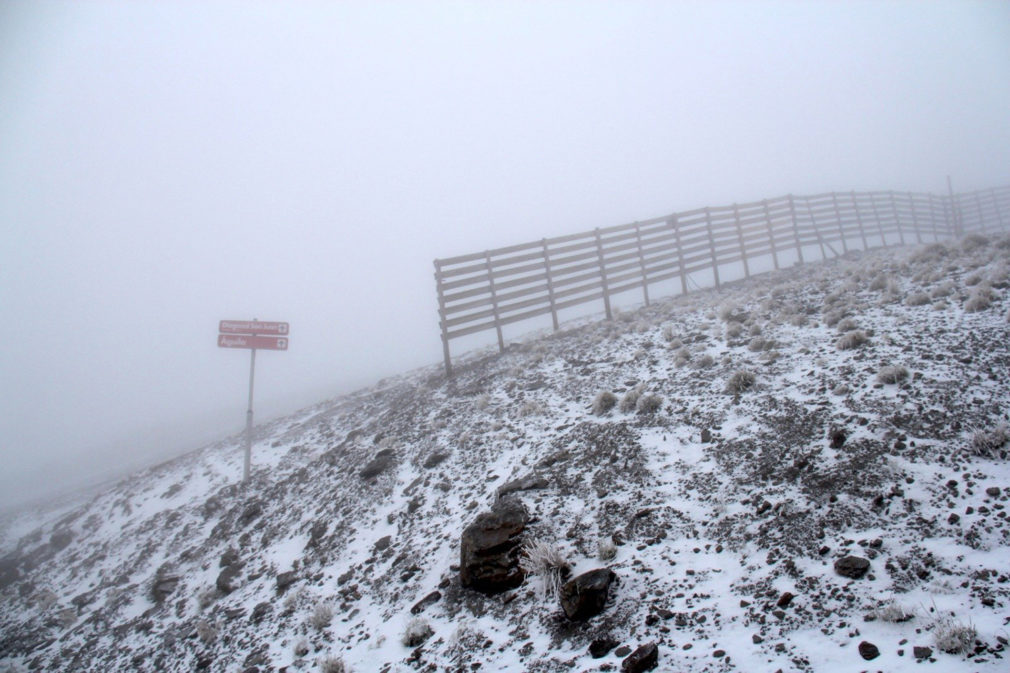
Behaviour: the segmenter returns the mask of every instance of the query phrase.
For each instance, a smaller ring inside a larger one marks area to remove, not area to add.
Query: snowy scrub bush
[[[849,315],[849,311],[847,308],[843,308],[825,313],[823,320],[825,325],[829,327],[838,325]],[[842,328],[838,328],[840,332]]]
[[[206,587],[197,594],[197,603],[200,611],[206,610],[209,607],[215,602],[218,596],[218,592],[216,587]]]
[[[873,610],[871,614],[878,620],[890,623],[899,623],[908,621],[914,618],[915,614],[914,610],[908,609],[899,603],[894,599],[891,600]]]
[[[989,308],[991,304],[992,292],[988,286],[984,285],[979,285],[971,294],[964,306],[965,312],[977,312],[985,310]]]
[[[616,557],[617,549],[611,538],[603,537],[597,541],[597,555],[600,561],[611,561]]]
[[[874,277],[869,286],[869,290],[882,291],[888,288],[888,286],[892,281],[886,274],[880,273]]]
[[[677,367],[681,367],[685,365],[690,361],[691,357],[691,353],[688,347],[685,346],[677,350],[675,357],[674,362]]]
[[[961,247],[964,252],[972,252],[981,248],[988,246],[990,242],[988,238],[979,234],[969,234],[962,239],[961,243]]]
[[[749,350],[755,352],[760,352],[772,350],[778,345],[776,341],[772,339],[767,339],[760,336],[755,336],[749,341],[748,346]]]
[[[990,458],[995,457],[997,452],[1010,440],[1010,428],[1004,424],[1000,424],[991,429],[985,430],[978,430],[972,435],[971,442],[971,449],[973,454],[978,456]]]
[[[525,400],[518,410],[518,415],[521,417],[527,417],[541,415],[544,413],[543,405],[535,400]]]
[[[294,647],[294,653],[297,658],[301,658],[306,656],[309,652],[310,648],[307,640],[301,638]]]
[[[738,322],[729,322],[726,327],[726,338],[730,339],[739,337],[743,331],[743,325]]]
[[[719,318],[725,322],[740,321],[739,307],[732,303],[728,303],[721,306],[718,313]]]
[[[635,410],[638,402],[638,400],[642,393],[642,386],[640,385],[628,391],[622,398],[620,402],[619,409],[622,413],[627,413]]]
[[[736,395],[748,390],[755,384],[756,380],[755,374],[747,370],[738,370],[732,374],[726,385],[725,389],[727,393]]]
[[[215,627],[205,620],[202,619],[197,621],[195,629],[199,640],[205,645],[210,645],[217,639],[217,630]]]
[[[969,623],[965,625],[952,617],[944,617],[937,620],[934,625],[934,641],[938,649],[949,654],[967,654],[973,651],[977,634],[975,627]]]
[[[847,317],[837,322],[836,329],[839,333],[844,333],[852,331],[857,329],[858,325],[854,319]]]
[[[331,623],[333,616],[333,608],[327,603],[323,602],[316,605],[312,613],[309,617],[308,622],[311,627],[317,630],[322,630],[327,627]]]
[[[325,657],[319,661],[319,669],[321,673],[351,673],[351,669],[344,662],[342,658],[338,657]]]
[[[905,304],[909,306],[922,306],[931,302],[929,295],[924,292],[918,292],[910,294],[906,297]]]
[[[418,646],[425,642],[434,632],[428,621],[420,617],[415,617],[408,622],[401,640],[404,646],[413,648]]]
[[[640,414],[652,414],[659,410],[662,405],[663,399],[659,395],[653,394],[649,394],[643,395],[638,399],[636,406],[637,412]]]
[[[558,547],[554,544],[534,539],[524,544],[520,560],[520,568],[529,575],[537,576],[541,579],[543,595],[553,598],[557,597],[563,580],[570,573],[571,567]]]
[[[938,299],[949,296],[954,292],[953,284],[949,282],[945,282],[935,286],[931,291],[929,296],[933,299]]]
[[[714,365],[715,362],[713,357],[709,354],[705,354],[698,359],[695,363],[695,367],[702,369],[708,368]]]
[[[853,330],[844,334],[837,340],[835,345],[838,350],[847,350],[854,349],[863,345],[868,341],[867,335],[861,330]]]
[[[877,381],[884,384],[898,384],[903,382],[908,379],[909,373],[905,367],[898,365],[887,365],[880,368],[877,374]]]
[[[844,383],[840,383],[832,389],[832,394],[836,396],[844,396],[849,394],[850,390],[848,386]]]
[[[606,391],[601,391],[595,398],[592,404],[592,411],[594,415],[600,416],[609,412],[617,403],[617,398],[612,392]]]

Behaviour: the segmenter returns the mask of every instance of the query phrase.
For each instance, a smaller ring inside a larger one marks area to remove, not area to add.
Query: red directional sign
[[[218,343],[218,347],[231,348],[282,350],[288,350],[288,338],[284,337],[265,336],[243,335],[219,334]]]
[[[289,324],[286,322],[274,322],[231,320],[223,320],[219,322],[219,332],[226,334],[256,334],[287,335],[289,332]]]

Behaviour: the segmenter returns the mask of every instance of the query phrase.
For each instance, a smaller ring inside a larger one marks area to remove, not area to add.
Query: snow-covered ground
[[[447,383],[438,366],[414,372],[257,428],[252,481],[241,486],[241,440],[229,439],[125,480],[83,504],[24,515],[8,523],[0,563],[0,671],[338,671],[340,660],[353,671],[617,671],[627,650],[656,642],[661,670],[720,671],[1005,671],[1010,619],[1010,447],[1004,434],[1010,417],[1010,239],[970,238],[948,244],[877,251],[795,268],[684,296],[512,345],[504,355],[475,353]],[[534,474],[539,486],[516,493],[531,515],[523,539],[554,545],[578,573],[608,566],[617,576],[602,614],[572,623],[534,575],[517,589],[488,597],[460,585],[460,535],[478,514],[491,508],[503,483]],[[834,562],[851,555],[870,562],[860,580],[839,575]],[[593,411],[599,393],[612,392],[619,404],[602,414]],[[588,646],[606,638],[618,646],[594,659]],[[406,646],[403,636],[431,629],[421,645]],[[964,635],[964,651],[949,650]],[[931,649],[919,662],[914,648]]]

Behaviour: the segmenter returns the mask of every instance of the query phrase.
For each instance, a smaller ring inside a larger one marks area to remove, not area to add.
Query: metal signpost
[[[255,319],[251,321],[229,320],[222,320],[219,324],[218,346],[225,348],[242,348],[251,350],[248,405],[246,420],[246,430],[243,475],[243,482],[248,481],[250,472],[253,425],[253,398],[256,349],[279,350],[287,350],[289,326],[288,322],[261,322]]]

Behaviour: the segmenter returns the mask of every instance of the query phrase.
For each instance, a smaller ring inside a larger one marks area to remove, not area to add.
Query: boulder
[[[513,493],[522,491],[547,488],[548,482],[545,478],[540,475],[534,473],[529,475],[510,481],[498,488],[498,497],[503,497]]]
[[[863,641],[859,644],[858,649],[859,653],[863,659],[868,661],[877,658],[880,654],[879,648],[875,645],[867,641]]]
[[[574,578],[562,585],[559,594],[561,605],[567,617],[573,620],[580,621],[588,619],[602,612],[608,597],[609,588],[616,576],[608,567],[589,571]]]
[[[391,449],[385,449],[378,452],[368,464],[359,472],[359,476],[363,479],[370,479],[376,477],[386,471],[395,464],[395,452]]]
[[[4,589],[8,586],[20,579],[21,574],[18,568],[18,558],[13,555],[9,555],[0,560],[0,590]]]
[[[590,644],[589,649],[590,655],[594,658],[601,658],[605,656],[619,644],[619,642],[609,637],[604,637],[593,640]]]
[[[654,643],[649,643],[639,647],[623,660],[621,670],[625,673],[642,673],[656,668],[658,664],[658,646]]]
[[[867,573],[870,567],[870,561],[864,558],[855,556],[846,556],[835,561],[834,568],[838,574],[851,579],[860,579]]]
[[[216,586],[218,590],[225,594],[229,594],[237,588],[239,584],[239,575],[241,571],[241,567],[236,564],[225,567],[218,576],[216,582]]]
[[[279,573],[276,578],[277,592],[284,592],[287,588],[298,580],[298,575],[297,571],[289,571],[287,572]]]
[[[151,596],[154,601],[158,603],[162,602],[175,591],[180,580],[179,576],[172,574],[164,574],[160,573],[155,576],[151,589]]]
[[[462,533],[460,555],[460,578],[462,586],[488,594],[498,593],[520,586],[526,576],[519,564],[523,535],[529,516],[521,502],[512,498],[504,498],[497,501],[491,511],[480,514]]]
[[[411,614],[419,614],[442,598],[441,591],[435,590],[428,594],[414,605],[410,610]]]

